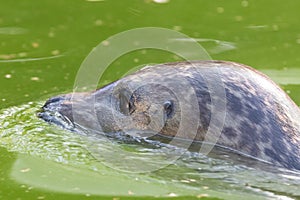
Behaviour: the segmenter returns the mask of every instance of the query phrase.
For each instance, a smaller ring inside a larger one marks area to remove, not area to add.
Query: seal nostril
[[[57,96],[59,97],[55,97],[48,99],[50,100],[47,100],[44,106],[44,107],[49,105],[50,104],[55,103],[66,99],[62,96]]]

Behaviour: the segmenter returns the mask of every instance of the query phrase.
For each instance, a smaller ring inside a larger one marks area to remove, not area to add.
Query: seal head
[[[247,66],[237,63],[222,61],[194,61],[190,62],[184,62],[161,64],[153,66],[148,66],[132,74],[90,93],[76,93],[59,96],[49,99],[43,107],[39,116],[45,120],[73,130],[82,128],[106,133],[134,131],[138,133],[148,132],[170,137],[178,137],[191,140],[214,142],[218,145],[286,168],[300,170],[300,111],[297,105],[287,96],[285,92],[266,76]],[[211,90],[210,83],[216,83],[224,92],[224,96],[220,95]],[[210,126],[218,126],[221,131],[213,131],[207,134]],[[214,102],[219,102],[225,105],[225,110],[220,110]],[[211,124],[212,115],[216,116],[217,123]],[[215,78],[220,78],[219,83]]]

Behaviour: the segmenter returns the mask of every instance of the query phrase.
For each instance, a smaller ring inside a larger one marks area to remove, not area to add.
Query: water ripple
[[[19,35],[27,33],[28,31],[27,29],[19,27],[0,27],[0,34],[7,35]]]
[[[191,39],[183,38],[175,38],[177,39],[173,39],[173,40],[185,42],[194,42],[196,41],[200,43],[213,43],[214,45],[213,47],[206,49],[209,53],[213,54],[217,54],[228,51],[233,50],[237,48],[236,44],[232,42],[224,41],[215,39],[205,38],[189,38]]]
[[[67,187],[54,187],[57,185],[45,178],[35,179],[53,171],[61,173],[55,176],[56,172],[49,175],[58,181],[63,175],[68,178],[69,184],[76,183],[81,180],[80,186],[91,184],[90,180],[83,177],[99,177],[92,183],[98,187],[94,190],[78,190],[78,194],[88,192],[104,195],[108,194],[106,190],[100,190],[110,184],[114,184],[116,179],[124,189],[128,184],[128,180],[147,182],[148,190],[143,191],[135,188],[142,196],[148,194],[147,191],[156,191],[149,189],[160,184],[169,188],[155,194],[161,195],[168,191],[180,196],[185,195],[196,195],[200,193],[224,199],[254,199],[291,199],[300,197],[299,185],[300,185],[299,173],[278,169],[274,172],[265,165],[258,167],[255,162],[251,168],[251,160],[228,152],[217,151],[208,157],[197,152],[187,151],[181,158],[165,167],[145,174],[141,173],[127,173],[113,169],[128,163],[133,164],[137,161],[146,164],[155,164],[165,162],[165,156],[176,154],[181,154],[180,147],[161,144],[157,141],[130,140],[113,138],[104,138],[100,136],[92,137],[76,134],[46,123],[36,117],[36,113],[44,102],[34,102],[23,105],[7,108],[0,111],[0,145],[10,152],[21,153],[42,159],[35,168],[44,169],[42,175],[38,174],[41,170],[34,169],[35,165],[28,161],[33,158],[27,156],[23,161],[27,163],[23,166],[17,166],[21,160],[15,163],[14,179],[21,183],[41,187],[47,184],[47,190],[66,192],[74,192],[73,190],[69,191]],[[122,157],[123,153],[127,155],[130,151],[130,157]],[[113,188],[110,192],[119,192]],[[39,166],[48,162],[47,166]],[[114,150],[119,147],[119,152]],[[103,158],[104,162],[109,165],[103,165]],[[55,161],[55,166],[50,162]],[[30,169],[30,173],[25,173]],[[73,175],[76,170],[76,176]]]
[[[279,84],[284,85],[294,84],[296,85],[300,84],[300,69],[298,68],[286,68],[284,69],[279,70],[277,69],[259,69],[259,71],[260,71],[267,75],[274,81]]]
[[[35,61],[46,60],[53,59],[61,57],[65,56],[63,55],[65,54],[61,54],[59,55],[49,56],[34,58],[26,58],[16,59],[4,60],[0,60],[0,63],[6,63],[21,62],[26,62]]]

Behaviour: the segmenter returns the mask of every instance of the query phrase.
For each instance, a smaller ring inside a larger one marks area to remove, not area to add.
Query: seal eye
[[[164,108],[167,118],[171,118],[172,112],[173,114],[174,106],[174,105],[172,101],[165,101],[163,107],[164,105]]]
[[[119,98],[120,102],[119,107],[120,105],[120,112],[124,114],[124,115],[128,115],[132,113],[134,111],[133,98],[132,100],[130,92],[126,90],[122,90],[119,94]]]

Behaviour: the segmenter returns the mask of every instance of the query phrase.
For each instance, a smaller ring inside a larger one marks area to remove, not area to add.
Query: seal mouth
[[[70,98],[65,96],[59,96],[48,99],[46,102],[39,112],[38,111],[37,116],[47,122],[52,123],[50,124],[55,124],[63,128],[70,130],[74,130],[75,126],[72,119],[71,120],[72,115],[68,116],[65,115],[63,111],[67,110],[72,106],[65,103],[65,102],[70,100]]]

